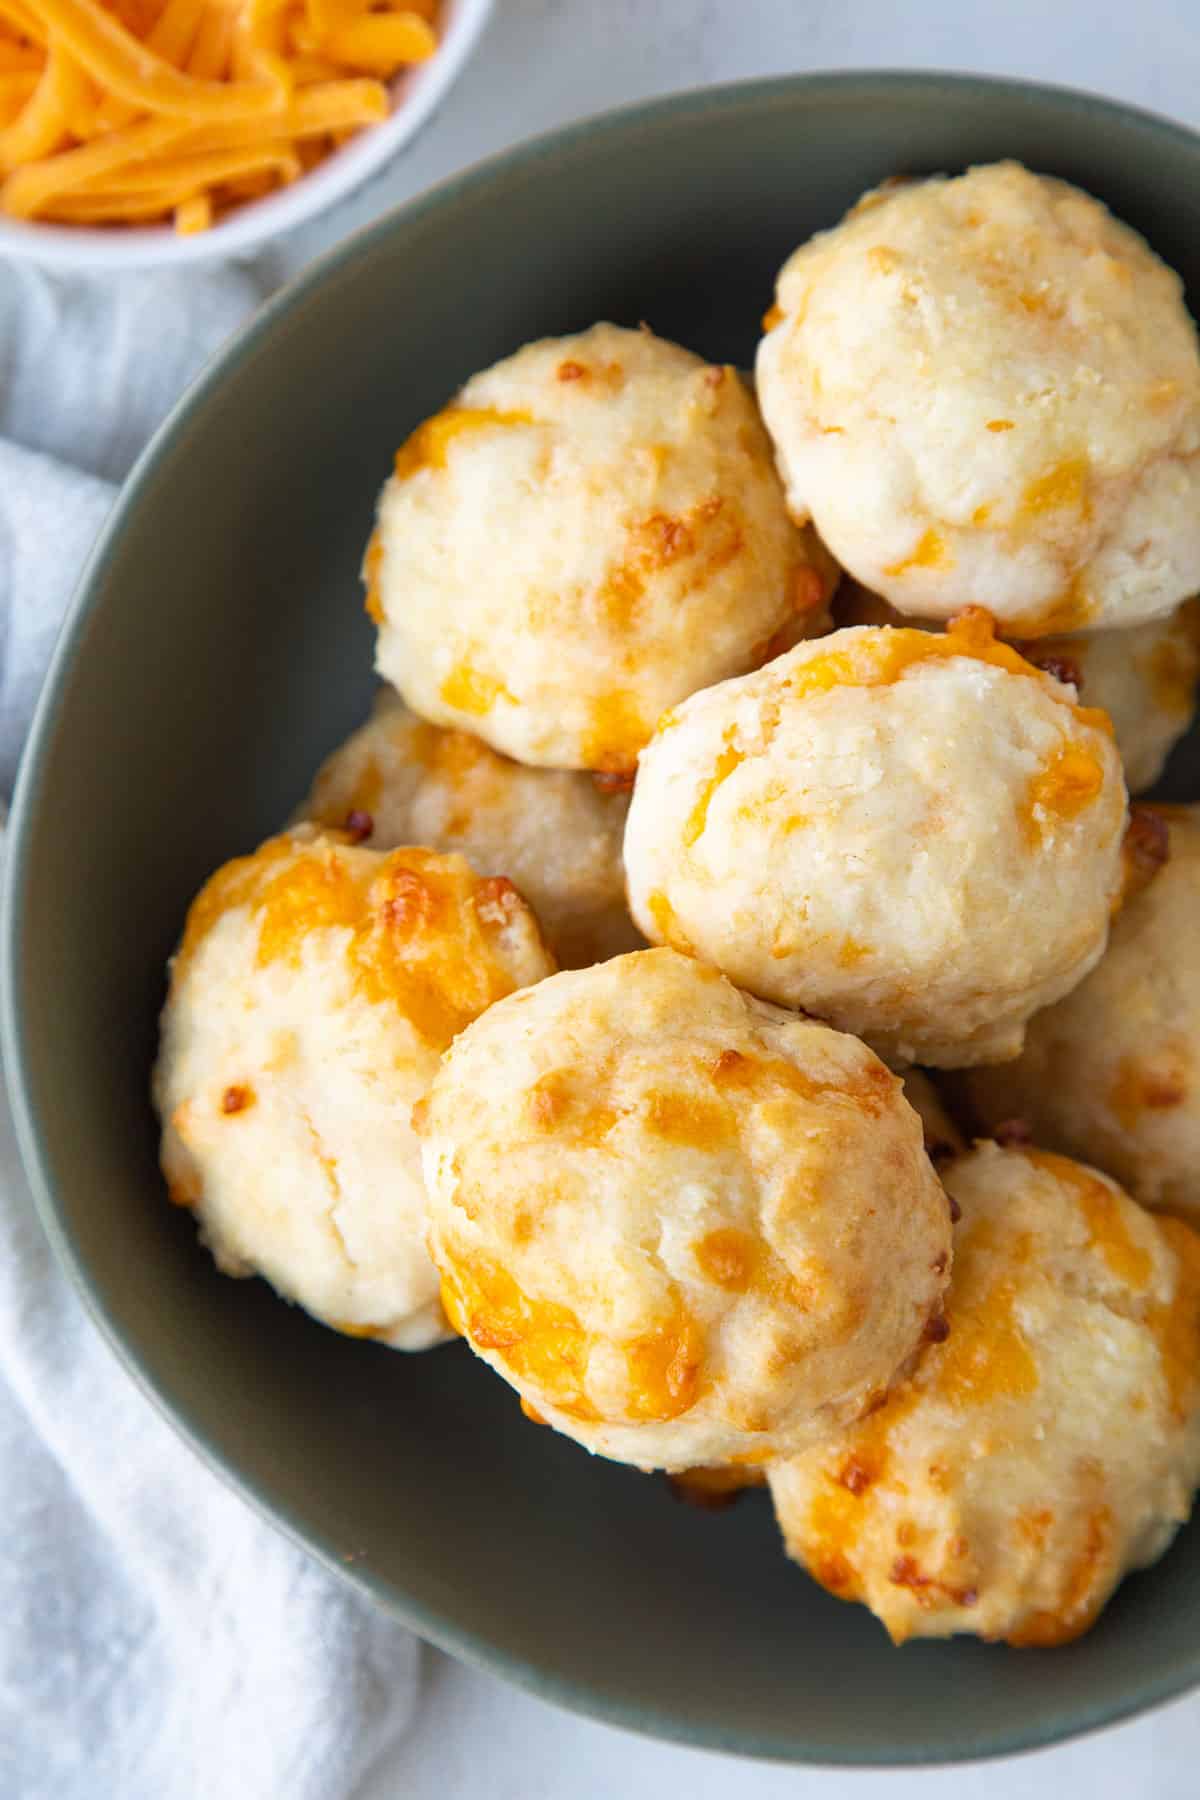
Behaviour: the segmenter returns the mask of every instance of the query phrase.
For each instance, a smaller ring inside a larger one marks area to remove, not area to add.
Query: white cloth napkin
[[[0,1094],[0,1797],[25,1800],[351,1800],[387,1761],[411,1717],[419,1675],[417,1642],[267,1527],[195,1459],[122,1372],[55,1264],[32,1213],[6,1103]],[[72,282],[0,266],[0,788],[7,797],[42,675],[81,564],[134,457],[186,383],[262,297],[269,280],[260,268]]]

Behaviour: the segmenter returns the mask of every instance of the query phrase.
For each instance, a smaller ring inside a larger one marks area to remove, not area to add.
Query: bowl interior
[[[1161,122],[1073,95],[937,76],[848,77],[791,80],[680,98],[566,133],[461,178],[355,239],[275,305],[197,386],[143,461],[93,562],[40,714],[18,802],[6,928],[8,1050],[24,1147],[50,1230],[127,1359],[192,1440],[292,1532],[436,1641],[571,1705],[671,1737],[780,1757],[867,1763],[975,1757],[1051,1740],[1119,1716],[1200,1679],[1200,1528],[1184,1533],[1164,1565],[1127,1583],[1092,1634],[1063,1651],[1018,1653],[968,1642],[893,1649],[866,1611],[837,1603],[784,1560],[765,1497],[712,1517],[679,1506],[661,1482],[603,1462],[523,1420],[511,1393],[459,1346],[411,1358],[326,1332],[255,1284],[218,1279],[187,1218],[165,1204],[146,1089],[165,963],[190,896],[214,865],[272,831],[302,793],[317,762],[364,714],[371,689],[371,640],[356,575],[377,488],[398,441],[470,373],[536,335],[641,318],[711,357],[747,365],[784,254],[880,178],[1010,155],[1088,186],[1139,227],[1200,293],[1200,140]],[[1185,757],[1171,773],[1176,794],[1191,791]]]

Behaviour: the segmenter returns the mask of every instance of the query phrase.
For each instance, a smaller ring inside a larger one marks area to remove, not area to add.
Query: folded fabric
[[[126,273],[93,280],[68,280],[27,266],[6,264],[0,286],[0,437],[51,455],[79,470],[116,482],[123,478],[157,426],[221,344],[255,309],[274,283],[268,263],[220,266],[207,272]]]
[[[86,1317],[37,1225],[15,1147],[9,1110],[0,1095],[0,1518],[0,1795],[29,1800],[200,1800],[229,1795],[241,1800],[348,1800],[388,1758],[411,1718],[418,1678],[418,1645],[408,1632],[341,1584],[265,1523],[200,1463],[137,1389]],[[69,282],[8,266],[0,283],[0,787],[8,793],[42,676],[81,566],[135,454],[188,380],[266,291],[261,268]]]
[[[0,438],[0,766],[0,793],[11,794],[22,749],[45,670],[79,573],[116,495],[114,485]]]
[[[9,795],[44,670],[80,570],[121,481],[157,426],[216,349],[262,299],[271,281],[264,265],[221,267],[210,273],[127,274],[96,281],[65,280],[40,270],[9,264],[0,280],[0,794]]]

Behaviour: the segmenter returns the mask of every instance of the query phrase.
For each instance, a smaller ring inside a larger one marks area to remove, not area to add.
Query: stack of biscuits
[[[651,333],[608,325],[527,346],[479,375],[406,439],[383,489],[363,569],[383,685],[373,715],[325,764],[289,827],[216,873],[194,902],[172,965],[154,1082],[164,1175],[225,1273],[259,1274],[329,1327],[412,1352],[458,1336],[516,1391],[528,1417],[599,1453],[713,1496],[767,1483],[789,1554],[828,1589],[871,1608],[895,1640],[966,1632],[1016,1645],[1057,1645],[1087,1629],[1123,1575],[1166,1550],[1200,1482],[1200,1054],[1200,809],[1137,804],[1192,720],[1200,656],[1200,351],[1177,276],[1096,200],[1062,182],[1004,163],[947,178],[885,183],[783,265],[750,380]]]

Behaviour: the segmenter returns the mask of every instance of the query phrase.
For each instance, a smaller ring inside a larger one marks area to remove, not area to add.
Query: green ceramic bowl
[[[16,801],[5,923],[5,1046],[24,1153],[48,1232],[127,1366],[206,1459],[298,1541],[439,1645],[556,1700],[607,1720],[687,1742],[791,1760],[873,1764],[972,1758],[1047,1743],[1135,1712],[1200,1681],[1200,1528],[1185,1532],[1163,1565],[1126,1583],[1092,1634],[1066,1650],[1017,1652],[967,1641],[894,1650],[868,1613],[832,1599],[784,1560],[766,1499],[752,1495],[726,1515],[682,1508],[659,1481],[596,1459],[522,1418],[512,1394],[460,1345],[410,1357],[326,1332],[255,1284],[222,1280],[162,1191],[146,1088],[166,960],[190,897],[213,866],[269,833],[303,793],[317,761],[363,716],[371,688],[371,640],[356,573],[377,489],[396,444],[468,375],[529,339],[607,318],[652,326],[713,358],[748,365],[777,267],[791,248],[882,177],[1011,156],[1089,187],[1136,225],[1200,292],[1200,138],[1148,116],[1068,92],[934,75],[802,77],[675,98],[562,132],[460,177],[353,238],[268,308],[196,385],[142,459],[89,566],[46,687]]]

